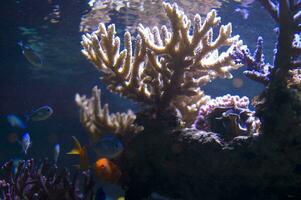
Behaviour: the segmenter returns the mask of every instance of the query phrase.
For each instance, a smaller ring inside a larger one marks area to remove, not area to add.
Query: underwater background
[[[97,84],[102,90],[102,102],[109,102],[111,111],[125,111],[130,108],[137,112],[138,107],[135,103],[108,92],[104,84],[99,81],[99,74],[93,66],[81,54],[81,47],[80,43],[83,32],[93,31],[98,27],[88,23],[90,13],[93,8],[91,1],[85,0],[9,0],[1,2],[0,39],[1,43],[0,78],[0,157],[1,164],[10,159],[23,159],[32,158],[39,159],[46,157],[53,159],[53,148],[56,143],[61,144],[61,152],[58,162],[58,166],[71,166],[75,164],[76,158],[65,155],[73,146],[72,136],[76,136],[85,144],[87,140],[86,133],[79,120],[79,111],[74,101],[75,93],[89,94],[92,87]],[[275,23],[256,0],[245,7],[242,2],[228,1],[219,1],[215,6],[223,23],[232,22],[233,34],[238,34],[253,52],[258,35],[263,36],[266,59],[268,61],[272,60],[274,45],[276,34],[271,34],[271,30],[275,28]],[[246,79],[242,72],[245,68],[243,67],[233,72],[234,79],[220,79],[208,84],[204,88],[205,93],[214,97],[228,93],[243,96],[247,96],[251,99],[264,88],[257,83]],[[125,6],[121,0],[114,5],[103,10],[105,16],[109,16],[109,19],[101,18],[106,24],[113,23],[117,26],[118,35],[122,37],[125,29],[132,31],[131,27],[137,25],[137,20],[144,21],[140,14]],[[25,115],[33,110],[45,105],[51,107],[54,112],[49,119],[42,121],[30,121],[25,130],[12,127],[7,120],[7,116],[13,114],[25,120]],[[18,43],[21,41],[27,45],[43,59],[43,65],[39,67],[34,66],[26,60]],[[26,156],[18,142],[24,132],[29,132],[32,140],[32,145]],[[184,12],[195,14],[198,4],[206,5],[206,1],[194,1],[190,4],[190,0],[180,0],[176,2],[189,6],[183,8]],[[139,12],[146,12],[149,19],[159,19],[153,24],[160,23],[160,15],[147,9],[148,4],[144,4],[144,10]],[[246,18],[238,9],[245,9],[249,14]]]

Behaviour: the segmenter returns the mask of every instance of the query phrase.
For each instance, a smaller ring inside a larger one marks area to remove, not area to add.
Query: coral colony
[[[69,171],[65,169],[60,171],[51,165],[48,160],[41,161],[41,164],[36,164],[33,159],[26,161],[19,161],[16,171],[13,171],[14,166],[12,161],[7,162],[1,169],[2,172],[1,177],[3,177],[0,182],[1,199],[14,200],[25,200],[30,199],[34,200],[47,199],[77,200],[84,199],[91,199],[93,195],[92,190],[94,186],[94,181],[91,175],[88,171],[81,174],[75,174],[71,176]]]
[[[228,95],[230,94],[212,99],[205,104],[200,107],[198,116],[195,122],[194,127],[198,129],[217,133],[222,134],[221,137],[223,137],[225,140],[230,139],[230,140],[237,136],[243,136],[254,135],[252,134],[259,135],[260,123],[259,119],[255,116],[255,112],[248,110],[249,100],[246,96],[241,98],[237,96]]]
[[[84,35],[82,40],[83,54],[102,74],[101,79],[110,91],[141,104],[145,109],[136,114],[129,110],[127,113],[109,113],[108,104],[102,106],[100,102],[100,91],[96,86],[92,91],[92,98],[76,95],[76,102],[80,108],[81,123],[88,129],[90,141],[95,142],[106,133],[113,133],[124,142],[124,150],[120,156],[111,160],[114,166],[120,168],[121,176],[117,183],[125,189],[125,199],[136,200],[147,198],[153,193],[158,193],[171,198],[188,200],[207,199],[301,199],[301,193],[301,118],[300,71],[301,63],[298,57],[301,52],[300,38],[301,24],[301,1],[280,0],[278,5],[269,0],[259,0],[263,6],[278,24],[278,38],[273,63],[265,63],[263,55],[263,39],[259,36],[254,56],[237,36],[231,36],[231,23],[220,26],[218,35],[213,38],[213,30],[222,22],[215,10],[210,11],[204,19],[196,14],[192,22],[176,4],[162,3],[170,23],[171,30],[165,26],[149,28],[142,25],[138,26],[138,35],[134,38],[128,31],[124,35],[124,49],[120,50],[121,42],[116,33],[114,24],[107,26],[101,23],[96,31]],[[51,175],[43,175],[44,171],[21,164],[16,175],[6,174],[1,182],[3,199],[14,199],[47,195],[51,191],[59,191],[65,195],[75,195],[76,181],[70,182],[66,185],[64,180],[69,179],[69,174],[65,173],[58,179],[54,179],[56,172]],[[243,66],[247,67],[244,73],[248,77],[265,85],[266,89],[254,99],[255,112],[249,109],[249,98],[234,96],[228,94],[211,100],[200,88],[217,78],[232,78],[230,71]],[[86,187],[87,181],[83,194],[87,194],[90,187]],[[220,52],[220,47],[227,47],[224,52]],[[3,166],[6,171],[12,163]]]
[[[230,37],[232,31],[231,24],[221,26],[218,37],[213,41],[213,32],[212,28],[216,26],[220,23],[221,19],[216,16],[216,11],[212,10],[207,16],[202,24],[199,14],[195,16],[193,23],[177,7],[175,3],[173,6],[164,3],[163,5],[168,17],[171,22],[172,29],[170,32],[165,25],[160,28],[156,27],[152,29],[140,25],[138,28],[138,35],[136,39],[136,43],[132,44],[132,35],[127,31],[124,36],[124,43],[125,49],[120,52],[120,41],[119,37],[115,36],[115,26],[111,25],[106,28],[104,24],[100,24],[98,29],[91,34],[87,34],[83,36],[82,44],[84,48],[82,52],[104,75],[101,80],[107,85],[110,91],[121,95],[134,101],[143,103],[157,109],[158,111],[170,106],[179,111],[184,123],[191,124],[197,113],[198,108],[206,102],[209,97],[204,94],[200,87],[217,78],[232,78],[230,70],[236,69],[242,65],[235,64],[230,53],[234,47],[242,44],[238,36]],[[218,49],[223,46],[230,46],[226,52],[218,53]],[[189,33],[191,28],[193,28],[193,33]]]

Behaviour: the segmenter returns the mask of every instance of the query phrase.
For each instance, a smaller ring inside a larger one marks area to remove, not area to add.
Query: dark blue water
[[[7,123],[6,114],[14,114],[23,117],[25,113],[44,105],[52,106],[54,113],[48,120],[39,122],[29,122],[27,130],[31,135],[33,143],[28,156],[36,158],[53,157],[53,147],[55,143],[61,143],[62,155],[59,160],[59,165],[69,165],[74,164],[74,160],[64,154],[72,148],[72,135],[78,137],[83,143],[87,141],[86,133],[79,122],[78,109],[74,102],[74,97],[76,93],[89,95],[93,86],[98,85],[102,90],[102,102],[110,102],[110,111],[124,111],[130,108],[137,109],[137,105],[108,92],[99,80],[99,74],[89,62],[80,53],[80,42],[82,33],[78,31],[81,17],[90,10],[86,0],[7,0],[1,2],[0,39],[1,43],[0,76],[0,163],[11,158],[18,158],[22,159],[27,157],[21,151],[19,143],[9,141],[9,137],[14,133],[20,138],[23,131],[13,128]],[[231,1],[229,3],[223,2],[223,6],[217,10],[222,19],[222,25],[232,21],[233,29],[233,35],[239,34],[244,42],[250,49],[254,50],[258,36],[263,36],[266,57],[266,61],[272,62],[272,51],[276,35],[271,32],[274,27],[273,21],[256,0],[248,9],[250,14],[247,20],[233,10],[240,5]],[[217,80],[207,85],[204,89],[207,94],[213,97],[230,93],[251,98],[259,93],[263,89],[260,85],[247,79],[242,73],[243,68],[234,72],[234,78],[243,81],[242,87],[235,87],[232,80]],[[31,65],[23,55],[18,44],[19,40],[27,43],[42,57],[44,64],[42,68],[38,69]],[[120,33],[125,27],[124,21],[130,24],[126,19],[120,20],[117,10],[109,12],[112,22],[116,24]],[[59,17],[54,17],[50,14],[59,5]],[[128,18],[133,19],[138,17],[132,14]],[[49,18],[59,21],[51,22]],[[150,17],[158,17],[154,15]]]

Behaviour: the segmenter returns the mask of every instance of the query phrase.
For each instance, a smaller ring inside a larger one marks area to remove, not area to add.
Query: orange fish
[[[72,136],[73,140],[74,140],[75,148],[74,148],[69,152],[66,154],[73,155],[79,155],[80,159],[79,164],[79,168],[83,170],[87,170],[89,167],[89,163],[88,159],[87,152],[86,148],[81,146],[80,142],[78,140],[75,136]]]
[[[118,166],[108,159],[106,158],[100,158],[102,159],[98,159],[95,164],[95,172],[96,176],[97,176],[103,180],[112,183],[117,183],[121,175],[121,171],[119,170]]]

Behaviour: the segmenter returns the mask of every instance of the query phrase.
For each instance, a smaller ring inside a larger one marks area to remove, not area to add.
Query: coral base
[[[234,138],[231,142],[225,143],[216,133],[205,132],[193,129],[175,130],[168,130],[165,124],[157,124],[149,119],[144,121],[145,130],[149,130],[136,135],[126,146],[126,151],[119,162],[124,172],[122,183],[126,191],[126,198],[130,200],[137,200],[148,196],[152,191],[178,199],[192,200],[201,199],[286,199],[296,199],[301,198],[301,133],[301,126],[296,126],[282,138],[276,137],[270,137],[270,134],[262,134],[258,136],[245,137],[240,137]]]

